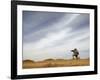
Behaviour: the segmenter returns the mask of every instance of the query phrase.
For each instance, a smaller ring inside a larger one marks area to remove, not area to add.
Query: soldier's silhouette
[[[72,54],[73,59],[79,59],[79,52],[76,48],[73,50],[70,51],[73,52],[73,56]]]

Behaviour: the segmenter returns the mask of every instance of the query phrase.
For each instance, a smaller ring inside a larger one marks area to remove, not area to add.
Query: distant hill
[[[23,60],[23,63],[34,63],[36,61],[30,60]]]
[[[52,61],[56,59],[54,59],[46,59],[43,61]]]

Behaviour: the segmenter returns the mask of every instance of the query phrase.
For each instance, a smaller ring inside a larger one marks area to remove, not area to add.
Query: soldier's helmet
[[[77,49],[78,48],[73,49],[76,51]]]

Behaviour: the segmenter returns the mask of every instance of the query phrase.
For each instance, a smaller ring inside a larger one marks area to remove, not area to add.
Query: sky
[[[89,28],[90,24],[89,18],[89,14],[80,13],[76,13],[58,12],[54,12],[36,11],[23,11],[22,26],[23,45],[23,60],[30,59],[30,60],[39,61],[46,59],[52,58],[55,59],[71,59],[73,54],[70,50],[77,48],[80,54],[80,58],[89,58],[90,38],[90,32]]]

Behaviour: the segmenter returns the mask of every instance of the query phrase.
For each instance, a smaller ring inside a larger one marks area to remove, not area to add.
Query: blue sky
[[[78,49],[80,53],[80,57],[83,58],[88,58],[89,56],[89,50],[90,40],[90,36],[89,25],[90,27],[89,18],[89,14],[84,14],[72,13],[56,12],[52,12],[28,11],[23,11],[23,26],[22,24],[23,30],[23,59],[29,59],[38,61],[39,60],[43,60],[49,58],[59,59],[58,58],[64,59],[68,59],[72,58],[72,52],[70,50],[76,48]]]

